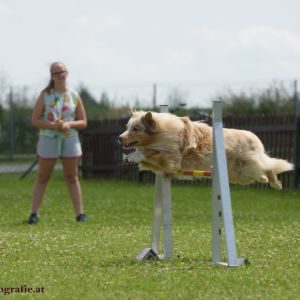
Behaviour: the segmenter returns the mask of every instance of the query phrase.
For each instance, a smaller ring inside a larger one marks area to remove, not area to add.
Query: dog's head
[[[129,111],[130,118],[126,126],[127,130],[120,135],[118,139],[122,145],[124,149],[127,149],[139,147],[143,147],[149,145],[154,141],[156,133],[157,133],[156,122],[154,119],[152,112],[145,112],[141,111],[137,112]]]

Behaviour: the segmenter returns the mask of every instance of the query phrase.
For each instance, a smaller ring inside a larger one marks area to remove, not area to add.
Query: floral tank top
[[[60,93],[53,91],[49,94],[45,91],[44,100],[44,108],[42,118],[44,120],[47,122],[54,122],[59,119],[65,121],[63,122],[70,121],[75,121],[75,113],[78,102],[78,98],[79,96],[77,92],[73,90],[68,90],[64,93]],[[47,129],[40,129],[40,135],[44,136],[53,137],[57,137],[58,132],[53,130]],[[71,128],[64,135],[64,137],[72,135],[78,135],[77,129]]]

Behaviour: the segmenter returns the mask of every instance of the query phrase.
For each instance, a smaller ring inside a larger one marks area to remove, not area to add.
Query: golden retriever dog
[[[182,169],[205,170],[211,170],[212,166],[212,128],[205,123],[193,122],[187,117],[181,117],[168,113],[162,113],[138,111],[134,112],[131,111],[126,131],[119,136],[119,141],[124,149],[135,149],[135,151],[123,156],[124,163],[139,163],[139,170],[150,170],[156,173],[160,172],[169,173],[173,173],[177,170]],[[276,189],[282,189],[282,183],[277,179],[277,174],[294,169],[293,165],[282,159],[272,158],[266,154],[263,144],[256,135],[249,131],[223,128],[228,170],[229,182],[243,185],[252,183],[256,181],[262,183],[270,183],[270,186]]]

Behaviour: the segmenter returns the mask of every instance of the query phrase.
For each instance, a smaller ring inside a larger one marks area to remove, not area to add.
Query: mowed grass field
[[[56,172],[49,184],[40,214],[41,219],[38,225],[29,225],[25,222],[30,212],[32,188],[35,174],[33,173],[23,180],[19,180],[20,174],[0,175],[0,288],[2,297],[6,288],[19,288],[23,285],[44,293],[11,293],[7,299],[300,299],[300,192],[292,190],[277,191],[268,189],[232,188],[232,200],[238,256],[248,258],[250,265],[237,268],[216,267],[211,264],[211,189],[207,186],[189,186],[173,185],[173,229],[174,257],[168,261],[137,261],[136,257],[143,248],[150,246],[154,186],[149,184],[96,180],[81,180],[85,206],[89,219],[86,224],[76,223],[70,200],[60,172]]]

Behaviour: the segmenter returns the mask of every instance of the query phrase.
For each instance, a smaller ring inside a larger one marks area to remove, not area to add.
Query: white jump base
[[[137,259],[141,260],[158,258],[163,259],[170,259],[172,256],[172,216],[171,193],[171,176],[182,176],[205,177],[212,178],[212,244],[211,248],[212,254],[212,264],[230,267],[237,267],[246,264],[246,259],[237,257],[236,245],[230,195],[230,190],[228,178],[226,157],[224,143],[222,115],[222,101],[213,101],[213,164],[212,168],[213,172],[209,171],[191,170],[180,170],[173,174],[157,174],[155,180],[154,209],[153,216],[151,248],[146,248],[138,255]],[[164,244],[164,253],[159,256],[160,231],[162,218],[163,218]],[[224,226],[227,262],[222,262],[222,225]],[[168,112],[168,105],[160,106],[160,112]]]

